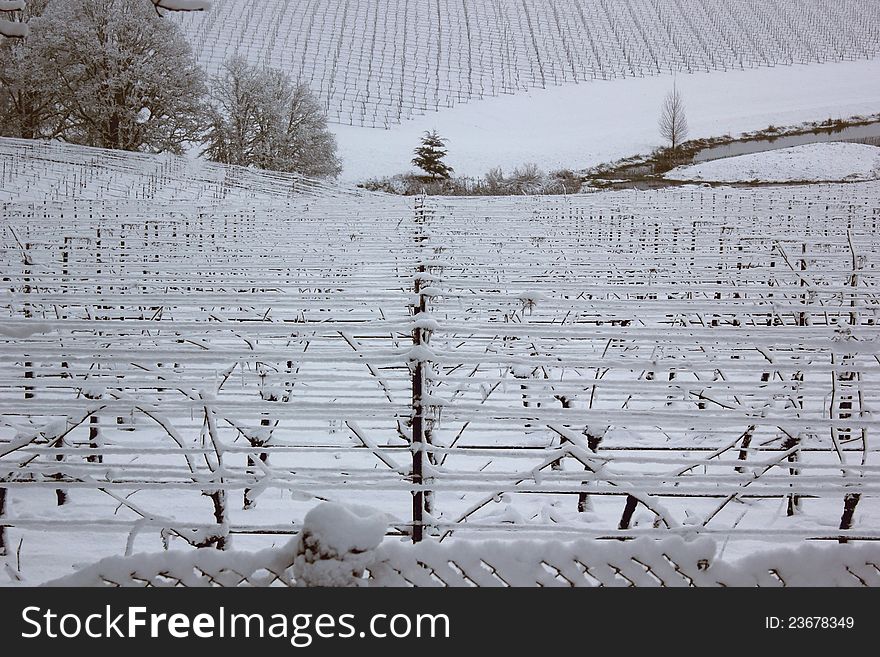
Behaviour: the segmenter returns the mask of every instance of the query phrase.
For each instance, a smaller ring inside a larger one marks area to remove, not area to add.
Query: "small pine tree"
[[[442,161],[447,154],[445,147],[446,140],[439,136],[437,131],[425,132],[421,140],[421,145],[413,151],[416,156],[411,163],[429,174],[432,180],[437,178],[448,179],[454,170]]]

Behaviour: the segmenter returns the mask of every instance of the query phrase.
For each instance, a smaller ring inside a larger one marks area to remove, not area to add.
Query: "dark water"
[[[728,157],[761,152],[808,144],[824,142],[854,142],[880,146],[880,122],[863,125],[848,127],[835,131],[787,136],[783,136],[773,139],[767,139],[735,142],[720,146],[705,148],[694,156],[693,162],[698,163]]]

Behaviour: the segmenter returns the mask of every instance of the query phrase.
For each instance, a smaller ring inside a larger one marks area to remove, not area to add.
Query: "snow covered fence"
[[[761,551],[738,562],[726,562],[717,556],[716,542],[705,538],[689,540],[677,536],[659,540],[642,538],[631,541],[465,541],[409,543],[389,540],[381,543],[386,529],[383,514],[367,509],[324,504],[310,510],[299,538],[281,547],[251,553],[206,549],[184,552],[176,551],[108,558],[65,577],[47,582],[48,586],[284,586],[505,587],[567,587],[600,586],[667,587],[736,586],[880,586],[880,546],[802,546],[794,550]]]

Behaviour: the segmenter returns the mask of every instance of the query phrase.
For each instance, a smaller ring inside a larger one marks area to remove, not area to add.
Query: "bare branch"
[[[660,133],[662,137],[670,143],[670,147],[674,151],[682,144],[687,137],[689,129],[682,97],[675,85],[672,90],[665,98],[661,111],[659,122]]]

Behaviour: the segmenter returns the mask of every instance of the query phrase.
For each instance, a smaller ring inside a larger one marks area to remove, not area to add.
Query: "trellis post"
[[[855,366],[856,354],[846,354],[842,357],[844,363],[853,365],[853,371],[833,372],[832,376],[837,378],[837,382],[841,388],[850,388],[847,394],[841,396],[836,413],[838,419],[849,419],[853,417],[854,401],[852,387],[855,385],[857,394],[859,419],[863,419],[864,410],[862,405],[861,384],[861,374]],[[863,260],[857,253],[853,242],[852,231],[852,219],[847,232],[847,240],[850,251],[852,272],[849,281],[851,289],[849,323],[851,332],[860,325],[858,301],[859,276]],[[844,505],[839,527],[842,531],[852,529],[856,508],[861,498],[860,492],[847,492],[844,497]],[[861,430],[862,449],[863,449],[861,465],[865,465],[867,461],[867,427],[862,425]],[[853,429],[847,428],[842,430],[846,439],[851,438]],[[839,543],[848,543],[847,538],[841,534]],[[841,430],[837,429],[837,439],[842,442]],[[863,476],[865,470],[859,470],[859,477]],[[832,416],[835,414],[832,397]],[[851,334],[844,339],[853,340]],[[849,474],[845,469],[845,477]],[[841,451],[841,458],[845,455]]]
[[[418,197],[415,204],[414,215],[417,231],[415,238],[417,252],[420,258],[417,264],[417,271],[414,281],[415,302],[413,308],[413,344],[415,353],[412,366],[412,414],[411,433],[413,504],[412,519],[413,523],[412,540],[415,544],[423,539],[426,494],[422,487],[424,483],[424,469],[425,447],[427,442],[425,398],[426,392],[426,371],[427,365],[423,351],[429,344],[431,333],[418,322],[427,311],[427,298],[424,292],[424,279],[427,272],[427,266],[422,256],[423,252],[421,247],[427,237],[424,233],[424,225],[426,214],[424,197]]]
[[[33,264],[31,257],[31,243],[25,243],[24,248],[23,259],[24,269],[23,286],[22,290],[25,295],[29,295],[32,291],[31,280],[31,276],[32,272],[30,268]],[[34,378],[33,362],[29,361],[24,361],[24,378],[26,381]],[[34,399],[34,387],[26,383],[24,387],[24,400]],[[33,315],[30,302],[29,301],[24,304],[24,317],[30,319]]]

